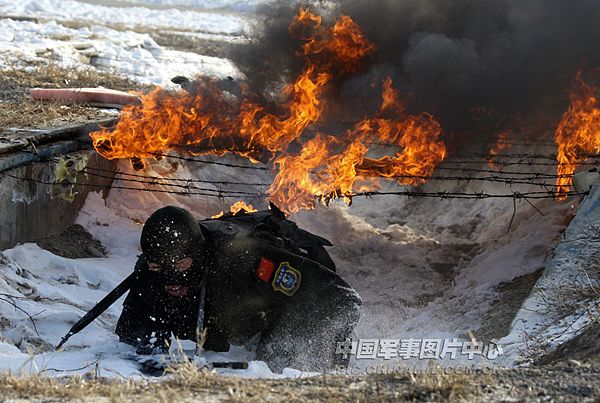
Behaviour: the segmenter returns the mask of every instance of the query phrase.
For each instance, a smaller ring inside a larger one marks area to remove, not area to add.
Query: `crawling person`
[[[204,349],[214,351],[229,351],[230,344],[245,345],[258,338],[254,359],[264,361],[276,372],[288,367],[305,370],[324,370],[340,363],[335,351],[337,342],[350,336],[359,319],[362,302],[357,293],[337,275],[335,265],[324,247],[331,245],[327,240],[299,228],[272,204],[271,209],[252,213],[227,214],[217,219],[198,221],[185,209],[170,206],[159,209],[149,217],[143,228],[141,239],[142,254],[135,267],[138,276],[125,301],[116,331],[122,341],[136,346],[138,353],[147,353],[158,347],[163,347],[170,336],[197,341],[199,330],[206,329]]]

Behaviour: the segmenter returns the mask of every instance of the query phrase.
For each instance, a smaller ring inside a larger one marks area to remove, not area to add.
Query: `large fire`
[[[378,186],[378,178],[392,178],[403,184],[415,185],[425,182],[421,177],[431,175],[437,163],[443,159],[446,153],[444,145],[438,138],[441,132],[440,126],[431,115],[425,114],[414,116],[405,114],[402,105],[398,103],[396,93],[391,86],[391,78],[383,83],[383,97],[380,110],[381,117],[369,118],[357,123],[353,129],[349,130],[341,137],[327,135],[320,133],[305,143],[300,153],[295,155],[284,154],[274,159],[274,163],[278,165],[279,171],[269,191],[272,199],[276,204],[289,205],[289,201],[294,200],[293,209],[306,208],[314,208],[316,194],[324,204],[333,197],[344,197],[349,204],[357,178],[361,176],[363,189],[375,190]],[[398,145],[402,149],[393,156],[386,156],[376,159],[365,157],[369,150],[368,145],[376,142]],[[384,117],[387,112],[392,112],[393,118]]]
[[[326,203],[332,198],[343,197],[349,203],[354,192],[377,189],[379,177],[390,178],[402,184],[416,185],[424,181],[419,178],[431,175],[435,167],[446,155],[445,144],[440,140],[441,128],[435,118],[428,114],[411,115],[407,112],[390,78],[382,82],[382,98],[379,110],[375,115],[357,122],[342,134],[326,133],[319,129],[327,106],[323,94],[334,79],[360,72],[376,49],[350,17],[344,15],[331,27],[324,26],[321,17],[304,8],[293,19],[289,27],[290,33],[302,41],[301,49],[297,54],[305,63],[304,69],[294,82],[283,89],[284,101],[272,113],[250,93],[239,100],[221,90],[217,81],[205,80],[190,91],[167,91],[160,88],[142,97],[142,104],[125,107],[114,130],[104,130],[91,133],[95,149],[106,158],[134,158],[143,160],[157,153],[172,151],[194,155],[221,155],[232,153],[256,161],[273,163],[275,178],[269,190],[269,199],[290,212],[305,208],[314,208],[319,200]],[[368,155],[370,146],[378,141],[399,146],[397,153],[376,158]],[[300,151],[295,153],[287,150],[293,142],[300,143]]]
[[[577,165],[585,160],[588,156],[600,153],[600,107],[596,94],[596,89],[584,81],[581,70],[576,76],[575,85],[570,96],[570,106],[563,116],[555,134],[555,141],[558,147],[557,158],[559,164],[557,170],[558,177],[557,182],[557,194],[560,199],[565,198],[564,194],[569,191],[571,185],[572,177]]]

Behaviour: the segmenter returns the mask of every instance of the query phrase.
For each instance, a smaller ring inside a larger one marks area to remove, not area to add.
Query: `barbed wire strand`
[[[486,172],[494,174],[486,177],[458,176],[410,175],[397,175],[388,177],[388,179],[410,179],[425,180],[448,181],[479,181],[502,182],[510,185],[515,184],[525,184],[539,186],[559,186],[548,183],[543,183],[535,182],[535,180],[542,179],[572,178],[572,174],[555,175],[536,172],[507,172],[491,170],[476,170],[476,172]],[[115,175],[146,179],[152,182],[142,182],[154,184],[159,181],[170,182],[200,183],[221,185],[264,186],[270,186],[272,183],[260,182],[245,182],[222,180],[207,180],[187,178],[178,178],[160,177],[157,175],[146,175],[124,172],[117,169],[112,170],[99,168],[86,167],[82,172],[92,175],[96,175],[92,171],[108,173]],[[34,151],[27,151],[37,156],[39,160],[46,160],[58,163],[59,159],[52,157],[46,157],[40,156]],[[518,175],[531,175],[529,176],[498,176],[507,174]],[[127,180],[127,178],[119,178],[119,180]],[[462,171],[462,169],[453,169],[457,171]],[[452,170],[450,167],[445,169]],[[160,184],[169,185],[161,182]]]
[[[109,179],[113,179],[115,175],[126,176],[117,179],[124,182],[140,183],[146,185],[159,185],[188,190],[192,189],[206,192],[225,193],[232,192],[227,190],[199,187],[192,184],[197,183],[218,184],[225,185],[268,186],[272,184],[266,183],[256,183],[203,180],[188,178],[161,178],[157,176],[135,174],[114,170],[87,167],[79,172],[92,176]],[[432,180],[439,181],[474,182],[488,182],[503,183],[510,186],[517,185],[527,185],[543,187],[544,189],[561,187],[560,185],[544,182],[538,182],[535,180],[544,179],[551,179],[554,175],[550,178],[545,174],[538,173],[528,177],[522,176],[515,176],[511,177],[501,176],[497,174],[485,177],[455,176],[398,175],[387,178],[389,179],[410,179],[428,181]],[[47,160],[55,163],[59,163],[59,159],[52,157],[45,157],[39,156],[36,151],[31,151],[41,160]],[[235,191],[235,195],[245,195],[254,196],[254,193]],[[112,174],[111,176],[102,175],[95,172],[102,172]],[[167,182],[182,182],[185,184],[173,183]]]
[[[203,180],[188,178],[171,178],[128,173],[117,170],[111,170],[87,167],[80,171],[80,172],[93,176],[110,179],[113,177],[95,173],[94,171],[123,176],[117,180],[126,182],[130,182],[154,185],[159,185],[189,189],[208,191],[217,191],[213,189],[191,186],[189,185],[195,183],[218,184],[227,186],[232,185],[255,186],[266,187],[272,185],[269,183],[259,183],[245,182],[223,181]],[[390,179],[411,179],[429,181],[445,181],[468,182],[488,182],[503,183],[509,185],[529,185],[547,188],[552,187],[562,187],[553,183],[541,182],[535,182],[540,178],[535,176],[527,177],[507,177],[495,176],[479,177],[457,176],[447,176],[405,175],[396,175],[387,178]],[[164,182],[184,182],[186,185],[166,183]],[[58,160],[49,158],[53,162],[58,163]],[[140,179],[130,179],[132,178],[142,178]]]
[[[361,197],[388,196],[395,196],[418,197],[448,199],[468,199],[479,200],[495,198],[542,199],[557,198],[557,193],[550,191],[524,192],[513,192],[509,194],[494,194],[483,192],[468,193],[466,192],[449,192],[447,191],[427,192],[407,190],[401,191],[377,191],[361,192],[338,195],[312,195],[317,199],[322,199],[344,197],[350,198]],[[218,194],[202,192],[193,192],[191,188],[185,191],[175,191],[163,189],[158,189],[140,188],[115,185],[106,185],[86,183],[87,184],[75,183],[67,183],[66,185],[79,186],[87,186],[96,188],[130,190],[143,192],[172,194],[190,196],[201,196],[222,198],[231,197],[238,197],[265,198],[271,196],[266,193],[258,193],[254,194],[245,192],[243,193],[233,191],[213,190]],[[52,186],[65,185],[60,183],[45,181],[33,178],[19,177],[8,173],[4,173],[8,176],[16,180],[20,180]],[[588,191],[584,192],[571,191],[559,193],[561,197],[582,196],[589,195]]]

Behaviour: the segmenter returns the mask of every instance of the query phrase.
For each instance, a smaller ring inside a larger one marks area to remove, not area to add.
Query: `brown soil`
[[[72,259],[85,258],[104,257],[106,253],[105,249],[99,241],[92,237],[82,226],[76,224],[69,227],[60,234],[47,237],[36,242],[40,247],[56,255]]]
[[[498,339],[508,334],[510,330],[510,325],[524,301],[530,294],[538,279],[543,273],[543,267],[532,273],[514,278],[513,280],[499,284],[495,290],[499,295],[490,305],[490,309],[486,314],[486,320],[484,325],[474,333],[478,340],[490,340],[494,338]]]

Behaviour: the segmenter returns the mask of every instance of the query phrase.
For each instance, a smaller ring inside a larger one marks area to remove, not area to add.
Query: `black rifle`
[[[57,350],[72,336],[85,328],[117,300],[128,291],[137,279],[139,274],[138,272],[132,273],[99,302],[78,321],[74,324],[70,330],[61,340],[56,349]]]

